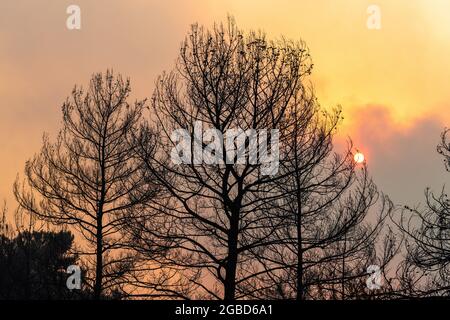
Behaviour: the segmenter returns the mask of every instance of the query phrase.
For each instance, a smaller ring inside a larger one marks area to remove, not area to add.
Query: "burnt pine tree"
[[[178,239],[176,244],[165,262],[167,268],[177,268],[183,277],[197,287],[196,296],[229,300],[248,297],[246,282],[257,275],[258,271],[252,252],[277,240],[270,236],[274,229],[268,227],[269,215],[265,214],[267,203],[283,196],[280,190],[270,191],[276,181],[281,181],[285,176],[277,171],[278,164],[285,160],[277,148],[290,138],[284,135],[293,124],[288,115],[302,100],[305,88],[304,81],[311,71],[312,66],[307,48],[303,42],[292,42],[287,40],[269,41],[262,32],[252,32],[246,35],[237,28],[233,20],[224,25],[215,25],[210,31],[194,24],[182,45],[175,69],[162,75],[157,82],[152,102],[155,118],[154,125],[161,134],[159,152],[148,155],[145,148],[141,148],[141,156],[147,167],[164,190],[171,199],[153,206],[166,214],[167,224],[151,236],[163,239]],[[145,141],[146,129],[142,128],[141,137]],[[166,172],[163,177],[158,172]]]
[[[63,126],[55,141],[51,141],[48,136],[44,134],[42,150],[25,164],[25,181],[17,180],[14,186],[14,193],[21,207],[43,220],[58,225],[62,225],[77,231],[79,252],[88,267],[87,280],[93,291],[94,298],[98,299],[105,293],[123,288],[129,270],[133,267],[134,255],[127,251],[121,239],[120,231],[124,223],[124,213],[147,201],[152,195],[147,189],[140,163],[136,159],[131,136],[138,127],[145,104],[145,100],[129,104],[130,84],[129,80],[123,80],[121,76],[114,76],[111,70],[104,75],[98,74],[93,75],[86,92],[81,88],[75,87],[71,96],[62,106]]]
[[[405,206],[398,217],[394,219],[400,229],[405,235],[406,239],[405,258],[399,266],[397,274],[398,283],[396,295],[406,297],[441,296],[450,296],[450,200],[444,188],[440,193],[433,193],[428,187],[425,192],[425,208]],[[450,130],[448,129],[442,133],[441,140],[437,148],[438,153],[443,156],[447,172],[450,172]]]
[[[249,290],[254,298],[322,299],[326,298],[341,299],[359,297],[370,293],[365,291],[366,269],[372,264],[376,264],[383,270],[395,253],[397,248],[394,238],[388,227],[384,229],[386,219],[392,208],[391,202],[379,192],[370,178],[365,164],[357,164],[353,158],[351,140],[341,154],[334,151],[333,139],[341,119],[341,109],[324,111],[317,102],[312,89],[303,91],[303,95],[293,107],[288,115],[291,124],[282,135],[289,138],[281,147],[283,156],[280,166],[281,179],[275,180],[270,192],[282,194],[282,197],[267,203],[265,213],[270,216],[268,228],[274,230],[272,243],[255,251],[255,256],[261,264],[259,276],[248,283]]]

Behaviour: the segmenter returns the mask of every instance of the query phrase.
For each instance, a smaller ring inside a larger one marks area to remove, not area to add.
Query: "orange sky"
[[[60,106],[75,84],[86,84],[92,72],[103,71],[109,66],[131,78],[135,97],[150,97],[156,76],[173,65],[181,41],[193,22],[210,25],[215,21],[224,21],[227,14],[233,14],[242,29],[263,29],[272,37],[284,36],[288,38],[305,40],[310,48],[315,66],[312,79],[322,106],[342,105],[345,117],[342,134],[351,134],[359,148],[364,152],[376,182],[397,201],[420,201],[425,185],[438,189],[444,181],[442,161],[435,153],[435,146],[444,127],[450,125],[450,92],[449,88],[450,62],[450,0],[380,0],[375,2],[363,0],[238,0],[232,1],[167,0],[163,1],[75,0],[68,1],[36,0],[0,1],[0,199],[5,198],[12,209],[15,205],[11,193],[11,186],[17,174],[22,172],[25,161],[40,149],[42,132],[56,133],[61,123]],[[81,7],[82,29],[71,31],[66,28],[66,7],[75,3]],[[381,30],[370,30],[366,27],[367,7],[374,2],[381,8]]]

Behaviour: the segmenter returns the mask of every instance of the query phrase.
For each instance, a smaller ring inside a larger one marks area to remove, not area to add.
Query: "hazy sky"
[[[380,0],[375,2],[362,0],[248,0],[232,1],[166,0],[162,1],[120,0],[0,0],[0,199],[7,198],[10,209],[15,206],[11,188],[17,174],[22,174],[25,161],[39,150],[43,131],[54,135],[61,126],[61,105],[75,84],[86,85],[92,73],[111,68],[131,78],[134,98],[150,97],[157,75],[173,66],[180,44],[193,21],[209,26],[215,21],[224,21],[228,13],[234,16],[241,29],[264,29],[271,38],[283,36],[292,39],[303,39],[309,47],[315,64],[312,80],[316,88],[319,100],[323,106],[342,105],[345,117],[340,136],[351,135],[357,147],[365,153],[371,173],[380,188],[391,196],[397,204],[423,202],[423,190],[427,185],[438,191],[446,180],[442,159],[435,153],[440,133],[450,122],[450,19],[450,0]],[[66,7],[76,3],[81,9],[81,30],[67,30],[66,25]],[[368,6],[373,3],[379,6],[381,13],[381,30],[369,30],[366,25]]]

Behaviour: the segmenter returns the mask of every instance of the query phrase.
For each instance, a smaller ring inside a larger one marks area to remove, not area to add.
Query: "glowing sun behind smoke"
[[[363,163],[365,159],[364,154],[358,151],[354,156],[354,161],[357,163]]]

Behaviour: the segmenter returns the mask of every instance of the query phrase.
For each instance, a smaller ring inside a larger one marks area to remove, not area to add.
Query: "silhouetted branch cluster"
[[[377,189],[365,165],[354,162],[351,140],[340,153],[334,147],[333,140],[342,119],[340,108],[326,110],[319,105],[309,79],[313,66],[308,49],[303,42],[268,40],[263,32],[242,33],[230,17],[227,24],[215,25],[210,31],[195,24],[182,44],[175,68],[159,77],[149,106],[145,99],[129,104],[130,82],[112,73],[94,74],[86,91],[77,86],[62,107],[63,126],[55,142],[45,134],[41,151],[26,163],[24,181],[17,179],[13,190],[20,206],[19,212],[61,231],[25,231],[14,238],[6,236],[6,221],[2,221],[2,262],[20,258],[8,251],[23,247],[34,255],[31,269],[41,275],[37,292],[45,287],[52,288],[49,297],[65,297],[67,291],[46,282],[52,273],[61,282],[60,271],[70,263],[82,263],[84,290],[92,298],[220,299],[377,299],[447,294],[449,287],[449,201],[444,191],[439,197],[427,191],[427,210],[404,208],[399,217],[390,199]],[[384,281],[380,289],[367,288],[367,267],[377,265]],[[438,150],[450,165],[450,145],[445,132]],[[49,255],[52,263],[42,263],[38,260]],[[49,267],[46,271],[36,270],[37,264]],[[404,261],[394,261],[404,254]]]
[[[401,294],[408,296],[424,297],[435,296],[448,296],[450,292],[450,207],[450,200],[444,188],[439,194],[433,193],[428,187],[425,192],[426,208],[414,208],[407,206],[400,212],[397,224],[406,237],[406,249],[405,259],[399,267],[398,275],[401,285]],[[450,157],[450,143],[448,137],[449,132],[447,128],[442,135],[437,150],[444,158],[445,164],[448,172]]]

